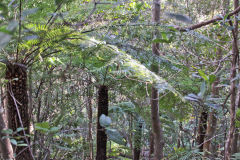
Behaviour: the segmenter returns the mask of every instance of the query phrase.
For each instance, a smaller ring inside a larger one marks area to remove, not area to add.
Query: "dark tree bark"
[[[29,109],[28,104],[27,83],[27,73],[26,69],[24,65],[18,64],[8,64],[7,67],[6,74],[6,78],[8,81],[7,88],[6,93],[7,91],[7,98],[8,118],[9,128],[15,131],[19,128],[27,128],[23,131],[18,132],[18,133],[21,137],[22,138],[18,141],[22,141],[29,146],[30,138],[25,136],[27,135],[25,134],[30,134],[30,126]],[[15,151],[17,156],[15,160],[32,160],[33,158],[31,151],[29,147],[22,146],[18,146]]]
[[[154,152],[154,137],[152,129],[150,132],[149,139],[150,142],[149,147],[149,158],[151,158],[151,157]]]
[[[107,158],[106,154],[107,148],[107,136],[105,132],[103,127],[100,124],[99,119],[102,114],[108,115],[108,87],[103,85],[101,86],[100,87],[98,93],[98,111],[97,132],[97,147],[96,160],[106,160]]]
[[[236,112],[236,96],[237,98],[236,91],[236,81],[232,80],[236,77],[236,68],[237,60],[239,56],[238,41],[238,19],[235,15],[233,27],[235,28],[232,31],[233,38],[232,45],[232,50],[233,56],[232,54],[231,69],[231,78],[230,76],[231,82],[231,88],[230,86],[231,97],[230,116],[230,127],[227,139],[225,146],[225,154],[224,156],[226,160],[230,160],[231,155],[233,147],[233,143],[235,130]],[[234,7],[235,9],[239,7],[239,0],[234,0]],[[232,25],[232,24],[230,20],[230,25]]]
[[[203,152],[203,148],[205,136],[206,134],[207,124],[208,112],[204,110],[203,110],[200,116],[198,128],[198,135],[197,140],[199,147],[199,151],[202,152]]]
[[[137,122],[135,130],[136,130],[134,136],[134,147],[133,152],[134,150],[133,155],[133,160],[140,160],[141,147],[142,143],[141,144],[142,132],[142,124],[141,122]]]

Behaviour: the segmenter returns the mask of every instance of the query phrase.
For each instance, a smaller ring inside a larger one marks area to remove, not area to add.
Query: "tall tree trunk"
[[[33,159],[33,155],[31,154],[30,143],[29,145],[30,140],[31,139],[25,135],[30,134],[30,124],[29,111],[28,104],[27,83],[27,72],[25,66],[21,64],[9,64],[7,65],[6,76],[7,81],[8,79],[7,92],[7,100],[8,116],[9,128],[15,131],[19,128],[27,128],[24,130],[17,133],[22,137],[18,140],[23,142],[28,145],[28,147],[22,146],[20,146],[16,147],[16,160],[31,160]]]
[[[233,141],[232,152],[231,150],[232,154],[239,152],[238,151],[238,146],[240,133],[239,135],[239,128],[236,128],[233,139]],[[238,109],[240,109],[240,81],[238,81],[238,89],[236,97],[236,109],[235,107],[236,111]],[[240,74],[240,69],[238,66],[238,74]],[[238,56],[238,64],[240,64],[240,60]],[[237,38],[238,37],[238,33],[236,33]],[[235,2],[238,3],[240,2]]]
[[[88,118],[89,122],[88,123],[88,135],[89,149],[90,153],[89,151],[89,160],[93,160],[93,144],[92,129],[92,97],[90,85],[91,85],[91,78],[89,75],[88,79],[88,83],[87,96],[87,104]]]
[[[100,124],[99,119],[102,114],[108,115],[108,90],[107,86],[101,85],[98,92],[98,113],[97,118],[98,116],[97,123],[97,147],[96,160],[106,160],[107,158],[106,154],[107,146],[107,136],[105,132],[103,127]]]
[[[199,151],[202,152],[203,152],[203,148],[205,136],[206,135],[207,123],[208,113],[204,108],[203,111],[201,113],[199,121],[198,130],[198,135],[197,140],[199,147]]]
[[[9,138],[5,138],[3,139],[4,136],[8,136],[8,134],[3,134],[5,133],[1,131],[8,129],[7,126],[7,121],[4,109],[3,107],[4,105],[3,101],[4,102],[3,98],[1,96],[1,100],[2,104],[0,104],[0,153],[2,153],[2,158],[5,160],[10,160],[14,159],[13,150],[12,146],[10,142],[10,139]],[[3,94],[3,90],[1,88],[1,94]]]
[[[133,156],[133,160],[140,160],[141,147],[142,143],[141,144],[142,132],[142,123],[138,120],[136,124],[135,131],[136,129],[134,136],[134,150],[133,148],[134,152],[132,153],[134,153]]]
[[[154,139],[154,160],[159,160],[163,158],[163,144],[164,146],[162,130],[159,115],[159,95],[158,90],[154,87],[152,87],[151,108],[151,112],[152,124]],[[153,11],[152,9],[153,14],[152,18],[154,23],[159,24],[160,22],[160,0],[153,0]],[[152,50],[153,54],[160,56],[159,47],[159,43],[153,43],[152,46]],[[159,70],[158,66],[154,66],[153,65],[152,70],[158,74]],[[158,33],[157,29],[155,30],[154,31],[154,37],[157,37]]]
[[[236,14],[234,20],[234,26],[233,24],[234,29],[232,31],[233,39],[232,46],[232,50],[233,56],[232,54],[231,69],[231,86],[230,90],[231,94],[231,98],[230,115],[230,127],[227,139],[225,146],[225,155],[224,155],[226,160],[230,160],[231,154],[233,147],[233,141],[235,130],[236,111],[236,82],[233,80],[236,76],[236,68],[237,60],[239,55],[238,44],[238,19]],[[235,9],[239,6],[239,2],[238,0],[234,0],[234,9]],[[231,20],[230,23],[231,25]]]

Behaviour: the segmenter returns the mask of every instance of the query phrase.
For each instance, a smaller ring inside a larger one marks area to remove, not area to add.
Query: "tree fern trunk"
[[[97,147],[96,160],[106,160],[107,158],[106,154],[107,146],[107,136],[105,132],[103,127],[100,124],[99,119],[102,114],[108,115],[108,90],[107,86],[101,85],[98,92],[98,114],[97,131]]]
[[[19,128],[25,128],[24,132],[23,130],[17,133],[22,137],[17,141],[23,141],[24,143],[29,145],[29,137],[26,137],[26,134],[30,134],[29,130],[30,126],[29,110],[28,105],[27,83],[27,73],[26,69],[23,65],[19,64],[9,64],[7,65],[6,76],[7,81],[8,79],[7,92],[7,100],[8,116],[9,128],[15,131]],[[16,150],[16,156],[17,154],[16,160],[31,160],[33,159],[29,147],[23,146],[17,146],[15,152]]]

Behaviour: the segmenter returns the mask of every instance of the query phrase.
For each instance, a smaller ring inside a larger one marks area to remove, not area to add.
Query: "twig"
[[[87,22],[91,17],[97,8],[97,5],[101,3],[100,2],[96,2],[96,0],[94,0],[94,6],[92,10],[86,19],[85,21],[84,19],[84,22],[77,23],[76,25],[77,29],[81,28],[79,27],[85,24],[86,22],[87,24]]]
[[[51,21],[56,15],[56,13],[61,7],[63,3],[63,0],[61,2],[56,9],[50,18],[47,22],[45,26],[46,28],[48,25]]]

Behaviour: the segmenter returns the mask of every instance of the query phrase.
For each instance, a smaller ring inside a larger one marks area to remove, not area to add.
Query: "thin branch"
[[[204,21],[197,24],[192,25],[188,27],[183,27],[175,26],[174,28],[179,31],[182,32],[186,32],[188,31],[197,29],[210,24],[214,23],[218,21],[223,20],[223,17],[219,17],[221,16],[214,18],[213,19]],[[109,27],[128,26],[126,25],[131,26],[163,26],[159,24],[149,23],[137,23],[129,24],[123,23],[125,24],[118,24],[109,26],[107,25],[108,26],[103,26],[98,28],[94,28],[89,30],[83,31],[80,33],[87,33],[92,32],[98,30],[104,29]],[[228,18],[238,13],[239,11],[240,13],[240,7],[236,8],[235,10],[228,14]]]
[[[210,20],[208,20],[201,22],[197,24],[195,24],[191,26],[185,28],[179,27],[175,27],[176,29],[182,32],[185,32],[190,30],[194,30],[210,24],[211,24],[220,20],[223,20],[224,16],[223,17],[221,16],[222,17],[217,17]],[[235,10],[228,14],[227,18],[228,16],[228,18],[238,13],[239,11],[240,13],[240,7],[236,8]]]
[[[231,91],[226,97],[223,104],[222,105],[222,106],[223,111],[225,106],[227,102],[227,101],[231,95],[232,93]],[[228,108],[226,108],[227,110],[224,114],[225,116],[227,112],[229,112]]]
[[[63,5],[63,0],[61,2],[56,9],[52,15],[47,22],[45,26],[48,26],[49,24],[56,15],[56,12],[61,9],[62,3]],[[53,23],[53,22],[52,21],[52,23]]]
[[[97,0],[94,0],[94,6],[92,10],[86,19],[85,21],[84,19],[84,22],[77,23],[76,26],[78,30],[80,27],[81,26],[85,24],[86,24],[93,14],[97,8],[97,5],[100,4],[95,1]]]
[[[51,55],[62,51],[63,50],[56,50],[58,51],[54,51],[42,56],[42,58],[45,58]],[[38,60],[30,59],[32,60],[28,61],[28,63],[26,65],[30,66]],[[33,62],[33,60],[34,60],[34,61]],[[30,62],[31,62],[31,63],[30,64]]]

